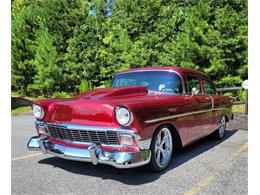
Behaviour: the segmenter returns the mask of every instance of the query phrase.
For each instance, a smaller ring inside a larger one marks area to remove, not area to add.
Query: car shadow
[[[121,182],[128,185],[138,185],[152,182],[160,178],[164,173],[177,167],[181,165],[199,155],[209,150],[228,139],[235,134],[238,130],[227,130],[225,136],[222,140],[214,140],[208,136],[176,153],[169,166],[165,171],[157,173],[147,170],[146,167],[141,167],[129,169],[117,169],[113,167],[108,165],[104,165],[100,164],[95,166],[90,163],[74,161],[67,160],[56,157],[52,157],[43,159],[38,162],[39,163],[53,166],[53,168],[59,168],[75,174],[85,175],[90,176],[97,177],[101,178],[105,180],[107,179],[114,180]]]

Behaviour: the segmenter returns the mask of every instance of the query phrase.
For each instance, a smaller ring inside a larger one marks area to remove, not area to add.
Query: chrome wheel
[[[224,134],[225,134],[226,126],[226,121],[225,116],[222,116],[220,123],[220,127],[218,129],[219,134],[219,138],[223,138]]]
[[[172,135],[169,129],[165,127],[158,132],[155,143],[154,154],[156,162],[156,164],[160,167],[164,167],[169,164],[168,163],[170,160],[172,152],[173,147],[172,144]]]

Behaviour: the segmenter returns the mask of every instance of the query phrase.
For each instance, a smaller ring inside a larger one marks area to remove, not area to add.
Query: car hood
[[[59,123],[71,123],[87,125],[112,126],[114,126],[116,122],[114,119],[114,110],[115,106],[119,105],[124,103],[126,99],[130,100],[130,99],[134,100],[147,95],[147,87],[119,87],[117,88],[106,88],[94,90],[86,93],[80,94],[72,98],[68,99],[52,99],[39,101],[35,102],[43,107],[46,114],[44,121],[48,122]]]

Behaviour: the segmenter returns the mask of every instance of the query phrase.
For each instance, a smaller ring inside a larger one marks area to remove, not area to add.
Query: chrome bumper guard
[[[70,147],[52,143],[43,134],[42,136],[36,136],[31,138],[28,143],[27,148],[34,151],[41,151],[44,153],[48,153],[61,158],[72,160],[88,162],[92,162],[94,165],[99,164],[106,164],[111,165],[117,168],[131,168],[141,166],[146,164],[150,162],[151,154],[149,149],[140,150],[139,152],[128,152],[110,151],[106,151],[102,150],[102,146],[98,144],[92,144],[86,149]]]

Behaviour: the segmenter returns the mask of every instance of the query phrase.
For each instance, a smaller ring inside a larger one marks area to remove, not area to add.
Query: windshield
[[[124,73],[116,75],[113,81],[112,86],[112,87],[131,86],[147,86],[147,88],[150,92],[167,93],[178,94],[182,94],[182,86],[180,78],[177,74],[173,72],[163,71],[139,71],[141,72],[136,72]]]

